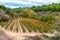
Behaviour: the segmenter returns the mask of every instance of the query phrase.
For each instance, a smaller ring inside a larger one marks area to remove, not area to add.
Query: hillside
[[[3,35],[4,37],[2,37],[3,38],[2,40],[4,39],[6,35],[7,34],[7,36],[8,38],[10,37],[11,38],[11,40],[13,39],[13,40],[19,40],[22,39],[23,40],[24,39],[24,40],[35,40],[36,37],[36,40],[40,39],[39,40],[51,40],[52,39],[52,40],[56,40],[57,39],[57,40],[60,40],[59,38],[60,38],[60,30],[59,29],[60,29],[60,25],[59,22],[60,22],[60,18],[59,18],[60,17],[60,3],[52,3],[52,4],[48,4],[48,5],[42,5],[43,6],[23,7],[22,9],[20,6],[19,8],[8,8],[3,5],[0,5],[0,25],[1,25],[1,27],[3,30],[0,31],[1,34],[1,31],[2,31],[2,35],[1,36]],[[4,33],[7,33],[3,35],[3,31],[4,31]],[[38,35],[37,37],[36,35]],[[5,39],[8,40],[8,39]],[[55,38],[57,38],[55,39]],[[5,31],[4,30],[5,30]],[[5,36],[4,36],[5,35]],[[25,38],[25,39],[24,39]]]

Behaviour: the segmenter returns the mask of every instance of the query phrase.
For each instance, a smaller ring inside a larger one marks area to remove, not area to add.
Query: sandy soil
[[[20,33],[14,32],[13,32],[6,30],[5,29],[0,27],[1,31],[2,29],[6,35],[10,38],[14,40],[23,40],[27,38],[25,37],[33,36],[40,35],[44,34],[50,36],[48,37],[54,36],[56,35],[49,33],[22,33],[18,32]]]

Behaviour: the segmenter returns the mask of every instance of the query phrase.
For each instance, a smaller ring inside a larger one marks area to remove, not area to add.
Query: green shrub
[[[50,37],[46,35],[42,35],[45,39],[52,40],[60,40],[60,36]]]
[[[45,13],[45,15],[41,15],[39,18],[39,20],[44,22],[51,21],[55,20],[55,17],[51,14],[46,15]]]

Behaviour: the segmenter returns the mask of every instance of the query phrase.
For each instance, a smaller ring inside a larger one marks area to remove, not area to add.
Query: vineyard
[[[36,33],[47,32],[51,31],[53,29],[54,31],[55,27],[54,28],[51,24],[43,22],[39,22],[38,20],[27,18],[22,18],[18,17],[20,18],[16,18],[8,21],[3,24],[5,25],[2,25],[2,27],[9,31],[15,32],[26,33]]]

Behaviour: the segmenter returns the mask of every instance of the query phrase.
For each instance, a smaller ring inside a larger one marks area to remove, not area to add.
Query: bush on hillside
[[[55,20],[55,17],[51,14],[47,14],[49,15],[41,15],[39,19],[39,20],[44,22],[51,21]]]
[[[31,18],[36,15],[34,11],[29,8],[23,8],[22,11],[22,15],[23,17],[27,17]]]

